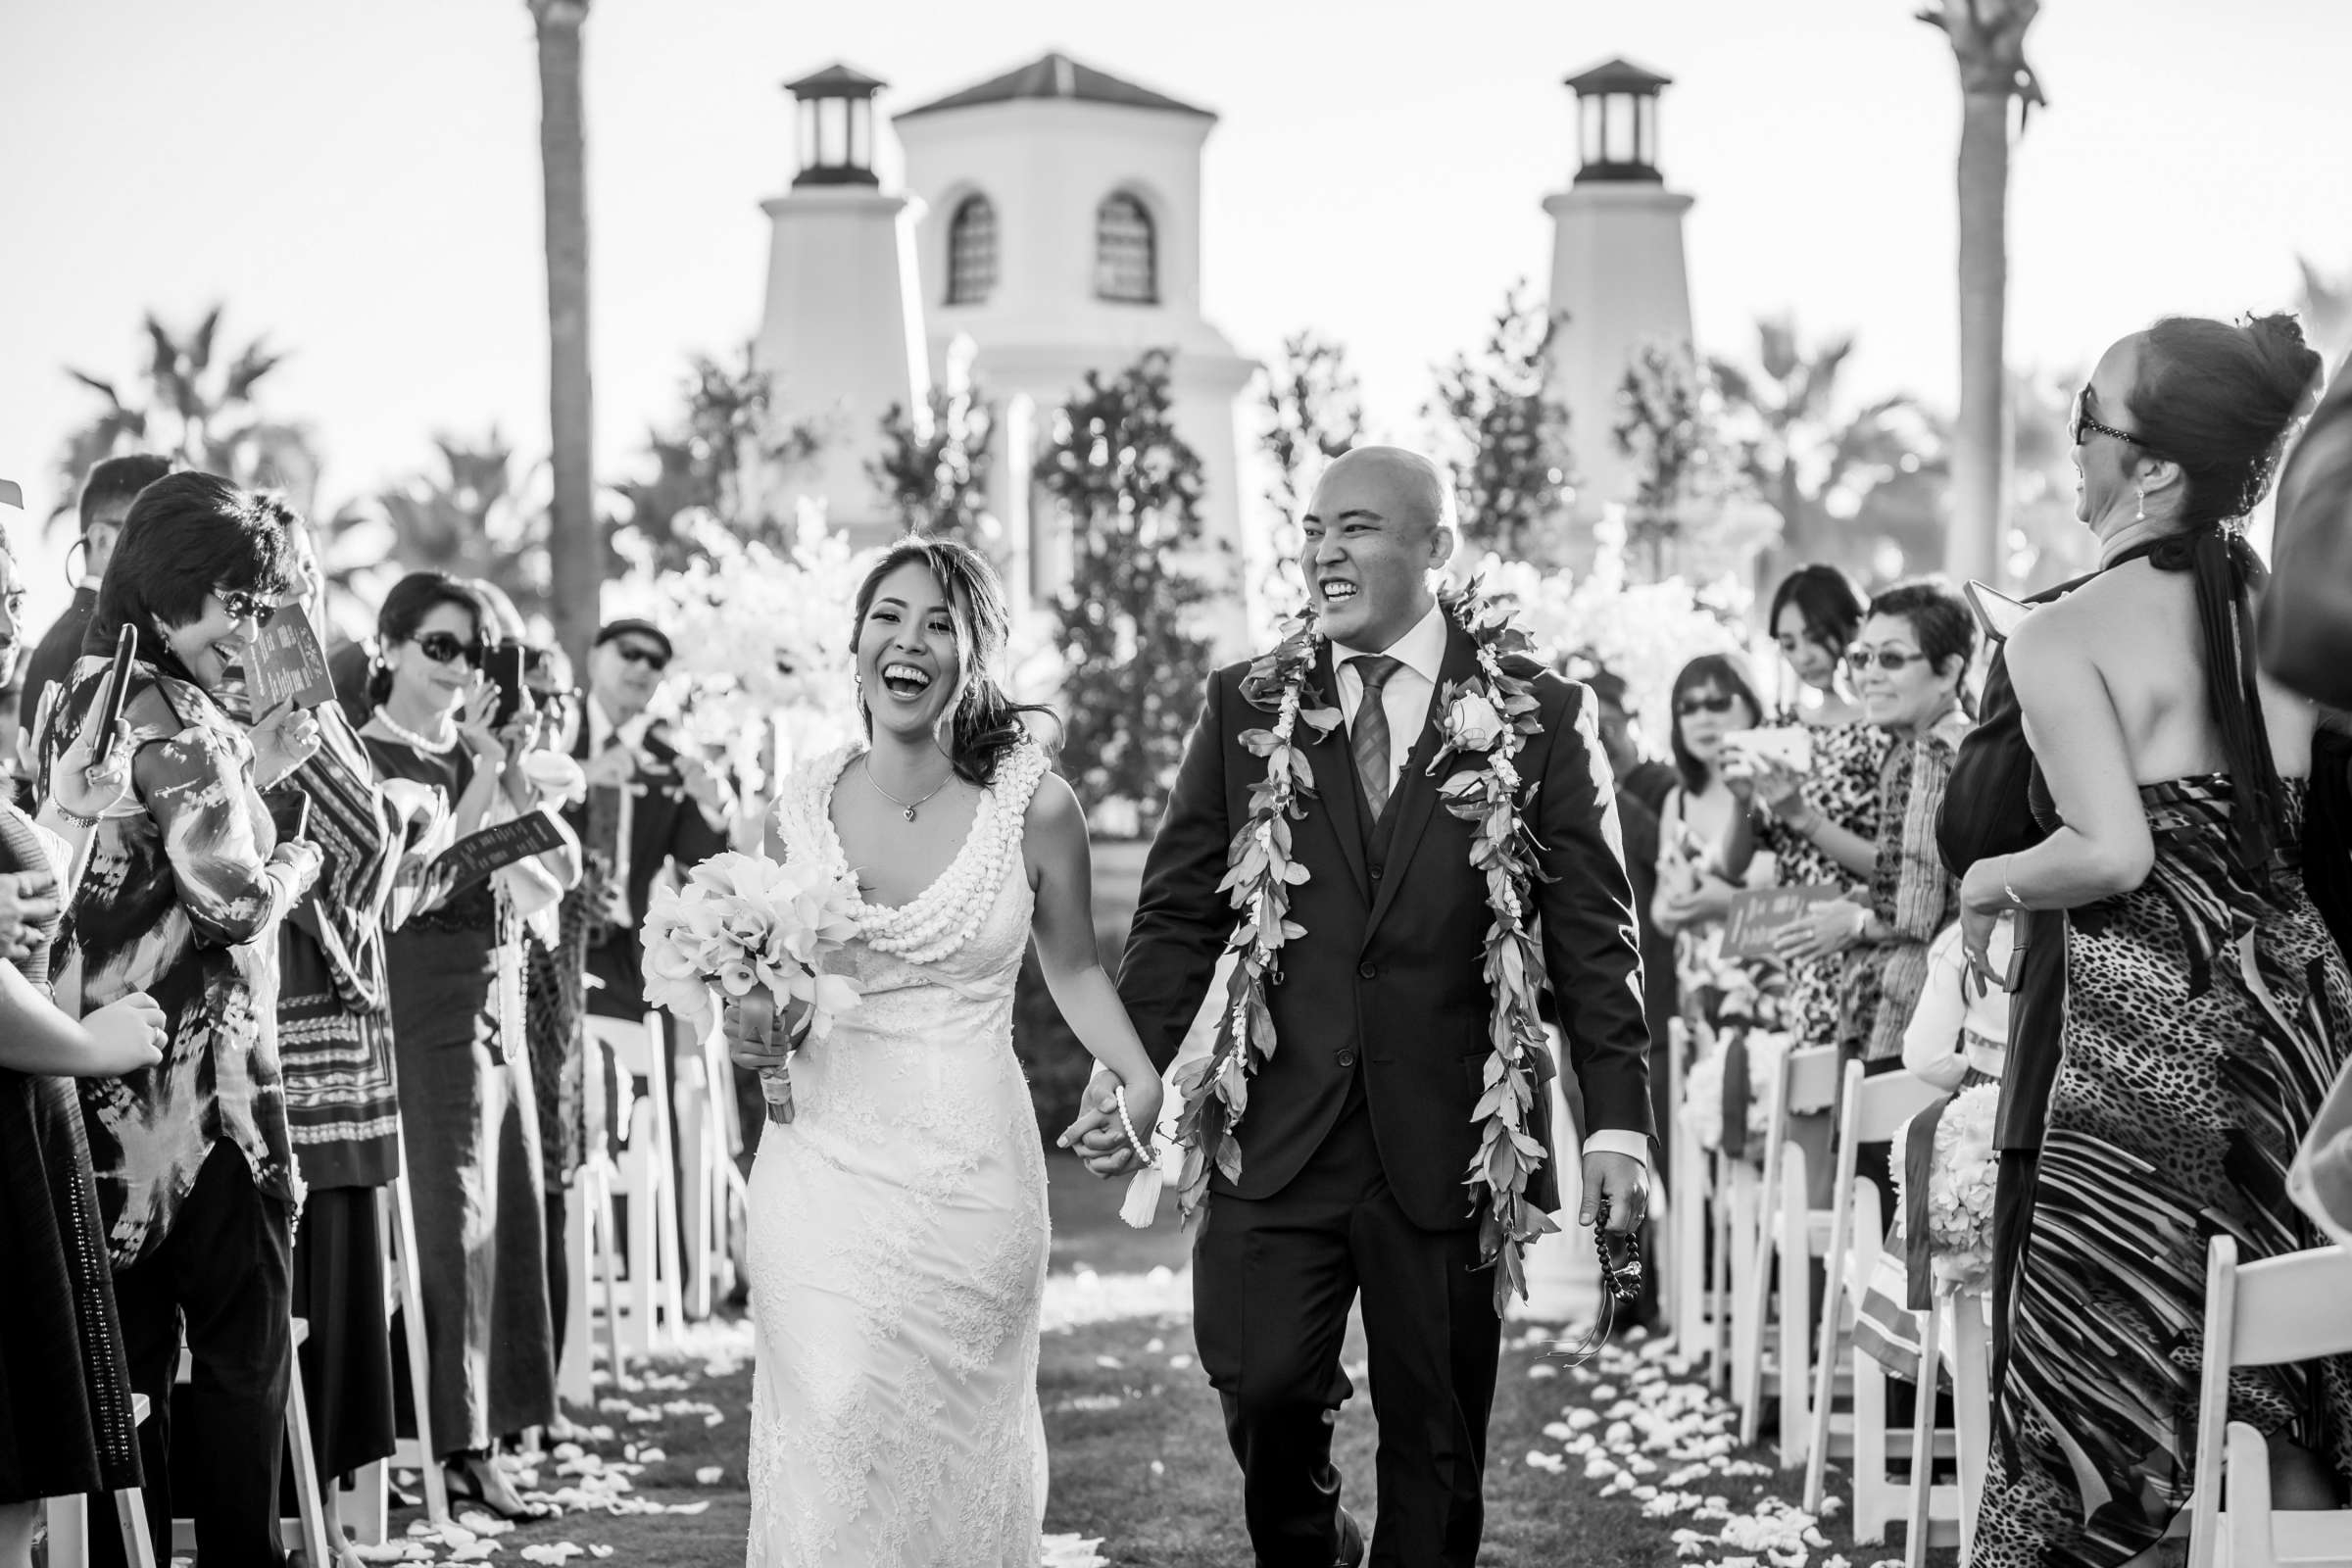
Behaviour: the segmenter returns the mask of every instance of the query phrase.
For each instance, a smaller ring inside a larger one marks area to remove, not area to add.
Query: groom
[[[1304,515],[1300,564],[1325,637],[1308,683],[1346,721],[1306,748],[1317,793],[1294,830],[1294,856],[1310,879],[1292,887],[1290,916],[1307,932],[1281,948],[1281,982],[1267,988],[1279,1045],[1250,1082],[1239,1181],[1217,1176],[1196,1250],[1196,1337],[1242,1470],[1247,1520],[1260,1568],[1332,1568],[1366,1560],[1330,1450],[1337,1410],[1353,1390],[1340,1362],[1351,1303],[1361,1296],[1378,1430],[1376,1566],[1470,1568],[1481,1537],[1486,1438],[1501,1332],[1465,1183],[1490,1043],[1490,991],[1482,972],[1487,885],[1470,863],[1471,828],[1437,806],[1435,695],[1476,671],[1474,640],[1440,608],[1431,581],[1453,548],[1450,489],[1434,463],[1400,448],[1360,447],[1333,463]],[[1645,1207],[1650,1118],[1637,929],[1591,693],[1530,666],[1543,726],[1520,755],[1525,818],[1546,880],[1534,893],[1545,970],[1558,1002],[1590,1131],[1584,1154],[1585,1222],[1604,1199],[1611,1230],[1638,1230]],[[1239,737],[1273,721],[1241,694],[1246,662],[1214,674],[1149,860],[1119,986],[1152,1059],[1165,1071],[1197,1013],[1235,918],[1219,881],[1264,767]],[[1131,1163],[1101,1074],[1071,1134],[1097,1175],[1116,1175]],[[1560,1205],[1546,1113],[1535,1124],[1547,1155],[1527,1196],[1547,1211]]]

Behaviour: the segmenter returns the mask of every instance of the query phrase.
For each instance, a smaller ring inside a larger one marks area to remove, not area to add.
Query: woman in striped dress
[[[2285,1195],[2285,1172],[2352,1041],[2352,978],[2305,890],[2300,867],[2315,710],[2254,674],[2250,609],[2262,571],[2240,533],[2321,366],[2289,317],[2235,324],[2175,318],[2115,344],[2078,399],[2073,425],[2082,517],[2101,539],[2104,571],[2068,597],[2037,609],[2009,636],[2005,654],[2039,772],[2034,810],[2051,835],[2033,849],[1977,861],[1961,885],[1965,940],[1983,971],[1990,929],[2007,909],[2064,909],[2067,987],[2061,1048],[2016,1290],[1994,1445],[1974,1548],[1976,1568],[2155,1562],[2193,1474],[2207,1244],[2226,1233],[2248,1260],[2318,1246],[2322,1239]],[[2228,1414],[2265,1435],[2279,1508],[2331,1508],[2352,1477],[2352,1356],[2231,1372]]]

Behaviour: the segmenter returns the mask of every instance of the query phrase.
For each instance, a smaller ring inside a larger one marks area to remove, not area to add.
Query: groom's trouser
[[[1330,1458],[1338,1408],[1353,1391],[1340,1361],[1351,1303],[1361,1292],[1373,1408],[1378,1422],[1377,1518],[1370,1562],[1380,1568],[1471,1568],[1483,1526],[1482,1476],[1500,1340],[1491,1270],[1478,1267],[1476,1231],[1425,1232],[1406,1218],[1389,1190],[1359,1086],[1328,1138],[1297,1177],[1275,1197],[1254,1200],[1217,1195],[1196,1246],[1196,1336],[1203,1368],[1222,1396],[1229,1439],[1243,1472],[1246,1516],[1259,1568],[1332,1568],[1342,1548],[1341,1477]]]

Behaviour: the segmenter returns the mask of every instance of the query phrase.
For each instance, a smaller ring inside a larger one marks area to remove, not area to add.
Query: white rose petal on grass
[[[485,1561],[494,1553],[504,1549],[502,1544],[493,1541],[477,1541],[455,1549],[451,1554],[451,1561]]]
[[[1096,1358],[1096,1365],[1102,1369],[1120,1369],[1124,1366],[1119,1358],[1106,1354],[1099,1354]]]
[[[1192,1367],[1195,1359],[1189,1354],[1180,1352],[1171,1356],[1168,1363],[1172,1370],[1186,1370]]]
[[[691,1502],[667,1505],[665,1511],[671,1514],[699,1515],[707,1511],[710,1504],[708,1499]]]
[[[665,1450],[658,1446],[649,1446],[640,1450],[636,1457],[640,1464],[650,1464],[662,1462],[666,1458]]]
[[[714,1465],[698,1468],[694,1475],[698,1484],[706,1486],[714,1486],[720,1483],[724,1474],[723,1467]]]
[[[1558,1376],[1558,1368],[1549,1362],[1539,1362],[1530,1366],[1528,1373],[1529,1380],[1542,1381],[1553,1379]]]

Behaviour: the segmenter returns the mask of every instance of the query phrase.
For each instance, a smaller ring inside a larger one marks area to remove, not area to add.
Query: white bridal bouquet
[[[858,931],[855,874],[827,877],[810,867],[729,851],[695,865],[681,889],[657,888],[643,927],[643,970],[648,1000],[700,1030],[713,1022],[713,989],[734,1000],[760,993],[779,1010],[795,1001],[810,1008],[794,1045],[826,1038],[836,1017],[861,1004],[856,982],[822,970],[823,959]],[[760,1069],[761,1085],[769,1121],[788,1124],[794,1115],[788,1063]]]

